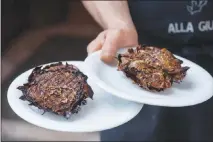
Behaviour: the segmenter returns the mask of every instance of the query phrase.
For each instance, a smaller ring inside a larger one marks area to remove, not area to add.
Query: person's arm
[[[82,1],[85,7],[93,17],[104,29],[115,28],[119,28],[124,26],[128,26],[130,28],[134,28],[134,25],[131,18],[129,10],[127,1]]]
[[[119,48],[131,46],[136,46],[138,43],[138,36],[130,14],[127,1],[83,1],[83,3],[85,7],[97,22],[103,27],[104,31],[99,34],[96,39],[95,39],[87,46],[88,53],[91,53],[96,51],[102,49],[101,55],[101,59],[106,62],[108,63],[112,62],[118,49]]]

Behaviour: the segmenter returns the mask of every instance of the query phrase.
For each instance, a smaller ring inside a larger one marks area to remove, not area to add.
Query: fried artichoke
[[[147,90],[154,91],[162,91],[167,88],[170,88],[174,82],[180,83],[184,78],[189,67],[183,67],[180,65],[184,62],[179,59],[176,58],[171,52],[164,48],[161,49],[157,47],[155,47],[143,45],[144,46],[139,46],[136,48],[132,48],[128,49],[128,52],[121,54],[118,55],[118,70],[124,72],[124,73],[128,78],[132,79],[134,83],[138,84],[141,87]]]
[[[76,66],[72,65],[66,63],[65,65],[60,62],[46,66],[42,69],[42,66],[36,67],[32,72],[28,78],[28,83],[24,84],[23,86],[19,86],[18,89],[22,91],[23,95],[19,98],[30,102],[29,106],[30,105],[36,106],[40,109],[44,110],[44,112],[52,112],[58,115],[61,115],[67,118],[69,118],[72,114],[76,113],[80,110],[80,106],[86,104],[86,99],[91,98],[92,100],[93,95],[93,91],[91,87],[87,83],[87,76],[82,73]]]

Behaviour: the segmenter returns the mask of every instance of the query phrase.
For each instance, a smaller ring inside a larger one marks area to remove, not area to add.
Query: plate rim
[[[92,59],[95,58],[95,59],[99,58],[98,60],[100,60],[99,56],[100,56],[101,50],[99,50],[89,55],[84,61],[86,65],[85,67],[87,68],[86,71],[87,73],[90,77],[99,87],[116,96],[127,100],[148,105],[160,106],[167,107],[184,107],[197,105],[202,103],[210,99],[213,95],[213,91],[213,87],[207,92],[211,92],[212,94],[212,95],[206,95],[200,99],[194,99],[193,101],[189,100],[188,102],[184,101],[177,104],[178,103],[166,103],[165,105],[165,101],[162,101],[162,99],[158,99],[161,100],[157,103],[152,101],[154,99],[146,97],[145,98],[144,96],[143,101],[135,99],[123,91],[119,91],[109,85],[108,85],[98,77],[95,74],[87,64],[92,62]],[[177,58],[184,60],[185,60],[190,63],[204,71],[208,77],[209,76],[211,79],[211,84],[213,85],[213,78],[209,72],[204,69],[204,68],[193,62],[187,59],[174,54]],[[119,95],[117,94],[122,94],[121,93],[126,95]],[[102,60],[101,62],[103,62]]]
[[[138,111],[133,117],[133,115],[128,119],[130,120],[124,121],[126,122],[122,121],[121,122],[116,124],[117,125],[109,125],[109,127],[104,127],[104,128],[99,127],[99,129],[93,128],[95,129],[91,129],[81,130],[80,129],[74,130],[69,130],[65,129],[65,130],[61,127],[59,128],[51,127],[41,122],[45,122],[43,121],[34,121],[29,118],[31,117],[24,117],[23,113],[22,113],[16,109],[14,105],[12,104],[12,100],[10,100],[11,96],[12,95],[9,95],[11,88],[12,87],[13,87],[16,79],[24,74],[29,71],[35,68],[36,66],[34,67],[29,69],[25,71],[18,75],[17,76],[11,83],[8,88],[7,93],[7,100],[9,105],[13,112],[17,115],[22,119],[29,123],[41,128],[43,128],[49,130],[65,132],[95,132],[102,131],[110,129],[115,128],[128,122],[132,120],[132,119],[138,115],[143,108],[144,104],[138,104],[142,106],[138,107]],[[55,62],[51,62],[44,64],[39,65],[37,66],[42,66],[54,63],[60,62],[64,63],[67,62],[81,64],[84,69],[84,65],[85,67],[84,61],[59,61]],[[55,122],[53,120],[47,119],[51,122]],[[35,116],[33,113],[32,116]],[[93,81],[92,82],[95,84]]]

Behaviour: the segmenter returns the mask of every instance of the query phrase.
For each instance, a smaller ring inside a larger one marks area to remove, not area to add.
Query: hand
[[[87,50],[88,54],[92,53],[101,49],[102,49],[101,55],[100,59],[106,63],[110,63],[113,61],[118,49],[121,48],[135,46],[139,45],[138,44],[138,36],[136,31],[135,28],[121,28],[119,29],[109,29],[102,32],[88,45]]]

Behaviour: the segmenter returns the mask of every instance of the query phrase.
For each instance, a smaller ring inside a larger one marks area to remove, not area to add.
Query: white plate
[[[201,67],[190,61],[181,57],[175,56],[184,61],[183,65],[186,65],[190,67],[185,78],[181,84],[174,84],[173,87],[159,93],[154,93],[143,89],[139,87],[135,84],[133,84],[131,80],[125,77],[125,76],[121,71],[117,71],[117,66],[111,66],[106,64],[100,60],[100,52],[102,51],[98,51],[88,56],[85,60],[85,64],[87,65],[87,69],[85,70],[92,80],[103,89],[110,93],[114,95],[122,98],[128,100],[145,104],[155,105],[159,106],[176,107],[180,107],[193,105],[201,103],[211,98],[213,94],[213,79],[211,75]],[[124,52],[124,50],[119,50],[120,53]]]
[[[8,100],[9,104],[15,113],[25,120],[35,125],[45,128],[53,130],[71,132],[87,132],[100,131],[116,127],[123,124],[127,122],[133,118],[139,113],[142,108],[142,104],[132,102],[117,98],[109,94],[102,90],[89,80],[88,81],[92,88],[94,92],[94,100],[88,99],[87,105],[81,107],[81,111],[77,114],[72,116],[68,121],[66,118],[48,112],[42,115],[43,111],[38,109],[35,107],[29,106],[27,101],[23,101],[18,98],[23,94],[16,88],[26,82],[27,82],[27,79],[32,70],[32,69],[25,72],[16,78],[11,84],[8,90]],[[69,65],[70,64],[76,65],[83,73],[83,62],[75,61],[68,61]]]

